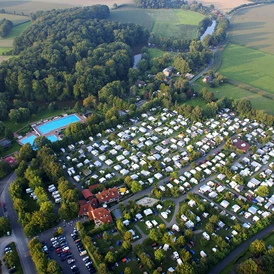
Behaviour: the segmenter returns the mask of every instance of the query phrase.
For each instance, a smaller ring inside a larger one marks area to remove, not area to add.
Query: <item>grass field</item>
[[[0,55],[2,55],[4,53],[9,51],[13,49],[12,47],[0,47]]]
[[[25,22],[29,20],[30,20],[30,18],[26,16],[15,15],[11,14],[6,14],[0,13],[0,20],[4,19],[4,18],[13,22],[14,25],[21,24],[19,23]],[[0,3],[1,5],[1,1]]]
[[[20,35],[20,33],[24,31],[29,25],[30,27],[31,22],[27,22],[22,24],[21,24],[12,28],[11,32],[7,35],[6,39],[12,39]]]
[[[132,7],[124,7],[126,8],[122,8],[112,11],[111,12],[110,16],[108,19],[112,21],[115,21],[123,23],[134,23],[143,26],[149,31],[151,31],[153,26],[154,22],[152,18],[145,10]]]
[[[244,9],[237,11],[232,18],[230,28],[229,35],[231,42],[241,45],[254,48],[274,55],[274,27],[273,29],[274,21],[274,16],[273,18],[274,10],[274,5],[272,4],[252,8]]]
[[[165,51],[155,48],[148,48],[149,55],[151,59],[160,57],[164,55],[165,53],[169,54],[173,56],[177,55],[177,52],[171,52]]]
[[[191,39],[196,37],[198,23],[205,17],[198,13],[190,11],[183,10],[169,9],[150,10],[139,9],[131,6],[127,6],[115,10],[111,11],[110,20],[117,21],[124,23],[130,22],[138,24],[145,27],[150,31],[163,37],[174,38],[180,39],[182,38],[187,39]]]
[[[198,13],[190,11],[183,10],[165,9],[159,10],[149,10],[148,12],[153,19],[154,23],[152,30],[152,32],[164,37],[174,38],[173,39],[177,38],[191,39],[196,37],[197,27],[198,23],[205,17]]]
[[[206,85],[200,80],[195,82],[195,87],[194,85],[195,91],[199,92],[201,89],[205,87],[210,91],[214,93],[215,98],[219,98],[226,97],[229,99],[234,99],[238,100],[243,98],[247,99],[251,101],[252,105],[255,109],[262,110],[270,114],[274,114],[274,109],[273,107],[274,101],[270,99],[261,96],[261,95],[253,93],[244,89],[239,88],[232,85],[226,84],[223,85],[213,89]]]
[[[6,38],[0,38],[0,55],[2,55],[3,52],[11,50],[13,46],[13,42],[14,38],[20,35],[20,33],[24,31],[31,23],[32,22],[28,22],[15,26],[14,26],[11,31],[7,36]],[[6,60],[9,58],[6,56],[1,56],[0,60],[0,62],[4,60]]]
[[[229,44],[224,51],[223,56],[222,64],[220,69],[220,73],[234,80],[236,80],[255,87],[269,92],[274,94],[274,56],[260,51],[249,48],[234,44]]]

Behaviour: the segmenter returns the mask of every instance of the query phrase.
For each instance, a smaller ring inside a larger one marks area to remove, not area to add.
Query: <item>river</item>
[[[200,37],[200,40],[201,42],[203,38],[208,34],[212,35],[215,29],[216,24],[216,20],[213,20],[211,25],[208,27],[207,28],[203,35]]]
[[[146,43],[140,43],[142,44],[138,44],[134,46],[130,49],[132,49],[132,52],[134,56],[134,61],[133,68],[136,68],[137,65],[140,60],[141,60],[142,56],[141,51],[144,46],[148,46],[147,45]]]

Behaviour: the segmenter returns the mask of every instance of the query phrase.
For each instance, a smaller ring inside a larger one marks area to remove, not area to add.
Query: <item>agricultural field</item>
[[[7,11],[12,12],[14,11],[18,12],[22,12],[27,15],[41,10],[62,9],[69,8],[75,6],[85,6],[97,4],[103,4],[107,5],[111,8],[112,7],[114,3],[120,4],[133,3],[133,0],[43,0],[21,1],[14,1],[0,0],[1,8],[3,8]]]
[[[127,7],[123,8],[120,8],[116,10],[111,11],[110,17],[108,19],[112,21],[115,21],[123,23],[134,23],[143,26],[149,31],[151,31],[153,27],[154,21],[153,19],[145,10],[132,7]]]
[[[214,93],[215,98],[219,98],[226,97],[229,99],[242,99],[244,98],[250,100],[254,108],[259,110],[263,110],[268,113],[273,115],[274,113],[273,104],[273,100],[264,97],[260,95],[235,86],[229,84],[225,84],[221,86],[214,88],[210,88],[209,85],[205,85],[201,80],[195,82],[195,86],[194,87],[196,91],[200,91],[201,89],[205,87],[210,91]]]
[[[21,32],[23,32],[31,23],[29,22],[27,22],[16,26],[12,28],[11,32],[8,34],[6,38],[0,38],[0,55],[4,54],[3,53],[11,50],[13,46],[13,41],[15,37],[19,36]],[[0,63],[4,60],[6,60],[10,57],[8,56],[0,56]]]
[[[273,18],[274,10],[274,4],[270,5],[266,5],[252,8],[244,9],[237,11],[231,20],[231,24],[230,28],[229,35],[231,42],[237,44],[249,47],[254,48],[267,53],[274,54],[274,31],[273,27],[274,23],[274,16]]]
[[[7,39],[13,39],[18,36],[19,36],[21,32],[23,32],[29,25],[30,27],[31,22],[27,22],[22,24],[21,24],[17,26],[13,27],[11,31],[6,38]]]
[[[5,19],[12,21],[14,25],[16,25],[27,21],[31,19],[30,18],[26,16],[15,15],[11,14],[6,14],[0,13],[0,20]]]
[[[190,11],[172,9],[146,10],[127,6],[129,7],[121,8],[112,11],[109,19],[115,21],[119,21],[125,23],[129,22],[138,24],[145,27],[150,31],[161,36],[176,39],[184,38],[185,39],[191,39],[196,37],[196,33],[198,28],[198,23],[205,17],[198,13]]]
[[[232,79],[252,86],[266,91],[274,94],[274,88],[273,84],[274,78],[274,55],[269,54],[257,50],[242,46],[234,44],[229,44],[226,48],[223,53],[223,57],[222,64],[219,70],[221,74],[222,74]]]
[[[202,0],[197,2],[202,3],[202,4],[208,6],[212,4],[218,9],[224,12],[227,12],[234,8],[243,4],[246,4],[251,3],[247,0],[220,0],[216,1],[212,0]],[[190,0],[187,2],[191,3],[195,0]]]
[[[183,10],[165,9],[159,10],[149,10],[148,13],[154,20],[154,24],[152,30],[152,32],[157,34],[163,37],[167,37],[175,39],[182,38],[187,39],[191,39],[196,37],[197,28],[198,24],[204,17],[203,15],[195,12]]]

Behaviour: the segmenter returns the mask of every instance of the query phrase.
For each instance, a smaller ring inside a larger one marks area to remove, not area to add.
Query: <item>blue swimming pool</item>
[[[47,139],[48,139],[52,142],[54,142],[58,140],[58,138],[54,135],[50,135],[45,137],[47,137]]]
[[[22,139],[20,141],[23,145],[27,143],[30,143],[32,146],[34,142],[34,139],[38,136],[33,135],[29,135],[29,136]]]
[[[79,117],[74,114],[72,115],[71,115],[54,120],[46,123],[40,126],[37,126],[37,129],[43,134],[45,134],[49,132],[66,126],[72,123],[78,122],[80,119]]]
[[[32,147],[33,145],[35,138],[37,138],[37,136],[35,135],[29,135],[29,136],[22,139],[20,141],[23,145],[27,143],[31,143],[30,144]],[[54,142],[58,140],[58,138],[54,135],[50,135],[45,137],[50,140],[52,142]]]

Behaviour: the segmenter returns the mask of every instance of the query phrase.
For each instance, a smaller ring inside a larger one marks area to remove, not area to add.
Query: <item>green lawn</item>
[[[223,53],[223,58],[221,68],[219,69],[220,73],[232,79],[255,87],[269,92],[274,94],[274,55],[268,54],[257,50],[234,44],[229,44],[226,48]]]
[[[30,118],[29,121],[27,121],[19,123],[15,123],[9,120],[4,122],[5,126],[9,128],[14,132],[15,132],[31,123],[39,121],[42,119],[50,118],[50,117],[64,113],[64,110],[60,109],[53,111],[48,111],[48,110],[38,113]]]
[[[1,55],[5,52],[7,52],[13,49],[12,47],[0,47],[0,55]]]
[[[134,23],[140,25],[144,27],[149,31],[151,31],[153,26],[153,20],[151,16],[144,9],[140,9],[132,7],[127,7],[125,8],[120,8],[116,10],[112,10],[108,19],[108,20],[115,21],[123,23]]]
[[[164,223],[162,219],[158,216],[153,215],[151,216],[145,217],[143,221],[138,221],[136,224],[142,231],[144,234],[148,235],[150,230],[151,229],[148,229],[145,223],[148,220],[153,221],[151,220],[155,220],[158,224],[159,225],[163,223]]]
[[[167,53],[168,54],[172,55],[173,56],[177,55],[177,52],[171,52],[165,51],[155,48],[148,48],[148,50],[150,58],[151,59],[157,58],[162,56]]]
[[[22,147],[15,141],[11,144],[13,145],[9,148],[0,153],[0,157],[3,157],[11,154],[17,151],[20,151],[18,150]]]
[[[273,104],[274,102],[273,100],[266,98],[258,94],[254,93],[251,92],[229,84],[225,84],[215,88],[210,88],[209,85],[205,85],[201,80],[197,81],[196,81],[194,86],[195,90],[195,91],[199,91],[203,88],[205,87],[210,91],[214,93],[215,98],[219,98],[226,97],[230,99],[240,99],[244,98],[250,100],[254,108],[260,110],[266,110],[264,111],[270,114],[274,114]]]
[[[202,98],[198,97],[196,98],[194,98],[186,102],[183,103],[186,104],[193,106],[192,107],[200,106],[202,108],[206,106],[206,103]]]
[[[19,36],[21,32],[23,32],[26,28],[27,30],[27,27],[31,25],[31,22],[27,22],[22,24],[21,24],[12,28],[11,32],[6,36],[6,39],[11,39]]]
[[[177,9],[179,10],[173,9],[162,9],[158,10],[148,10],[148,12],[153,19],[154,23],[152,30],[152,32],[157,34],[163,37],[167,37],[175,39],[179,39],[181,38],[188,39],[192,39],[196,37],[197,28],[198,24],[204,17],[204,16],[198,13],[190,11],[183,10]]]
[[[195,12],[178,9],[156,9],[158,10],[146,9],[148,10],[136,8],[129,6],[124,7],[116,10],[111,11],[110,17],[107,19],[114,21],[118,21],[124,23],[133,23],[138,24],[147,28],[147,30],[163,37],[166,37],[174,39],[191,39],[196,37],[196,33],[198,28],[198,24],[204,17],[204,15]]]

